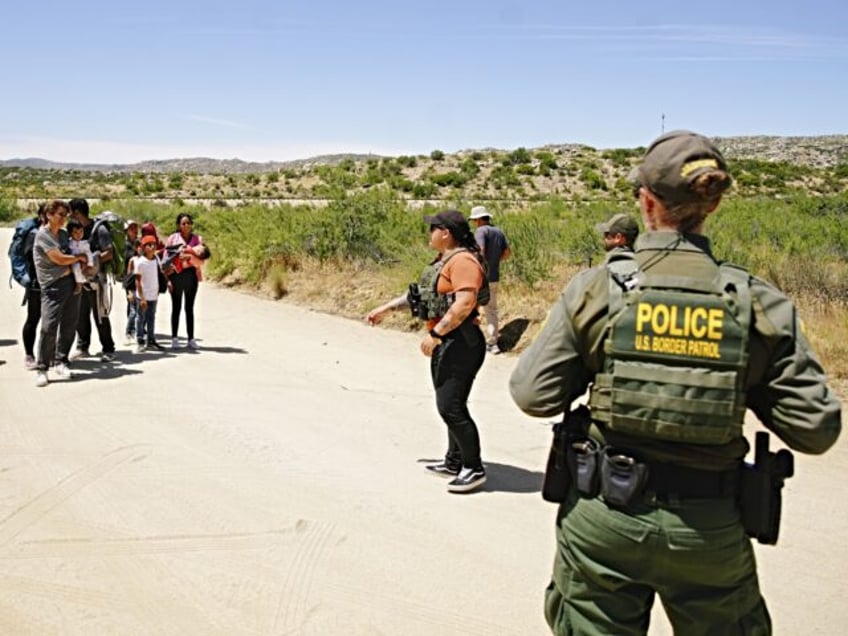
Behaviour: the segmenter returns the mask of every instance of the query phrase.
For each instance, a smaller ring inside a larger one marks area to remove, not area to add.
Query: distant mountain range
[[[15,158],[7,160],[0,160],[0,167],[14,167],[53,170],[71,170],[95,172],[189,173],[204,174],[239,174],[272,172],[288,168],[297,168],[307,165],[325,164],[333,165],[347,159],[358,161],[381,157],[370,154],[335,154],[318,156],[312,158],[287,161],[252,162],[235,159],[217,159],[201,157],[163,160],[152,160],[129,164],[103,164],[56,162],[40,158]]]
[[[382,157],[371,154],[333,154],[288,161],[250,162],[237,159],[216,159],[200,157],[164,160],[152,160],[129,164],[101,164],[56,162],[40,158],[16,158],[0,161],[0,167],[14,167],[53,170],[70,170],[96,172],[129,173],[137,172],[149,173],[239,174],[272,172],[292,168],[300,168],[323,164],[334,165],[348,159],[358,162]],[[842,163],[848,163],[848,135],[838,135],[785,137],[775,136],[752,136],[718,137],[714,140],[728,158],[751,158],[777,162],[781,161],[818,167],[827,167]],[[575,144],[551,144],[543,148],[550,149],[575,146]],[[474,150],[466,150],[455,154],[470,153]]]

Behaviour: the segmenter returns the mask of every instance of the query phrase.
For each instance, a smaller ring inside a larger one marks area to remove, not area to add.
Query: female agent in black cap
[[[432,263],[426,268],[418,285],[411,285],[410,293],[398,297],[372,310],[366,318],[369,324],[378,324],[387,312],[411,306],[414,315],[427,321],[427,330],[420,347],[423,354],[431,358],[431,375],[436,395],[437,408],[448,429],[448,448],[444,461],[426,467],[435,473],[454,477],[447,486],[448,492],[469,492],[478,488],[487,480],[481,459],[478,429],[467,408],[467,400],[475,377],[485,358],[485,340],[478,326],[478,294],[484,287],[485,278],[478,247],[465,217],[457,210],[446,210],[423,219],[430,225],[429,245],[439,253]]]

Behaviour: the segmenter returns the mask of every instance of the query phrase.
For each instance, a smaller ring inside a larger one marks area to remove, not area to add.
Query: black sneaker
[[[463,467],[457,476],[447,484],[447,488],[448,492],[463,493],[472,491],[483,485],[486,481],[486,476],[484,468],[475,469]]]
[[[426,465],[426,469],[441,476],[455,476],[459,474],[461,467],[460,465],[455,465],[449,464],[444,461],[434,464]]]
[[[147,348],[151,348],[156,350],[159,351],[164,351],[165,349],[163,346],[156,341],[152,341],[147,344]]]

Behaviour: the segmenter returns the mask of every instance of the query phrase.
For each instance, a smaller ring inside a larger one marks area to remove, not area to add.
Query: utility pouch
[[[407,296],[407,299],[412,317],[420,317],[421,293],[418,284],[413,282],[409,284]]]
[[[755,464],[745,464],[742,470],[739,499],[739,504],[742,523],[747,535],[755,539],[762,544],[773,545],[777,543],[779,531],[782,503],[782,490],[785,479],[794,475],[794,457],[790,451],[783,449],[775,453],[768,452],[769,434],[764,432],[756,433]]]
[[[558,423],[553,425],[553,437],[542,485],[542,496],[544,500],[554,503],[561,503],[565,500],[572,482],[572,478],[567,461],[567,452],[568,444],[565,423]]]
[[[625,507],[631,504],[644,490],[648,478],[649,470],[648,465],[637,461],[635,458],[617,449],[610,447],[606,447],[601,455],[600,486],[601,493],[605,501],[611,505]]]
[[[598,459],[601,455],[599,446],[591,437],[580,440],[572,440],[569,445],[567,458],[572,479],[579,494],[584,497],[591,498],[596,497],[600,490],[600,479],[598,467]]]

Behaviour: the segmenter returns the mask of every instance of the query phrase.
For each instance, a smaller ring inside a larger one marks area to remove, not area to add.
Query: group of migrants
[[[149,349],[165,350],[156,339],[155,318],[159,295],[167,292],[171,299],[171,349],[180,348],[178,330],[184,302],[188,349],[198,349],[194,328],[194,306],[204,260],[210,256],[202,238],[193,232],[193,218],[185,212],[177,215],[175,231],[163,241],[154,223],[139,224],[132,220],[125,221],[109,210],[91,218],[88,202],[80,197],[69,201],[55,200],[40,205],[36,217],[19,223],[10,248],[13,276],[25,289],[26,318],[22,332],[26,368],[36,371],[36,387],[48,386],[50,379],[68,379],[72,378],[71,361],[89,357],[93,322],[102,348],[98,356],[102,363],[115,361],[115,346],[110,318],[114,283],[119,283],[126,294],[126,344],[136,343],[134,351],[139,354]]]
[[[829,387],[822,366],[806,338],[794,304],[777,288],[714,255],[704,226],[733,182],[722,154],[707,137],[679,129],[655,139],[630,177],[644,232],[634,217],[621,212],[598,226],[607,253],[603,264],[580,272],[566,286],[534,340],[520,356],[510,378],[509,393],[520,410],[535,417],[564,416],[556,426],[542,489],[543,498],[559,504],[556,525],[556,555],[543,609],[553,634],[646,634],[655,595],[659,594],[675,634],[771,634],[771,620],[759,587],[751,539],[774,545],[779,532],[781,487],[794,471],[791,450],[768,451],[768,432],[757,433],[755,462],[745,462],[750,446],[742,431],[747,409],[792,450],[819,455],[833,446],[841,430],[841,404]],[[465,216],[455,209],[424,217],[436,257],[409,291],[367,313],[367,322],[377,324],[387,312],[408,308],[427,325],[419,349],[429,359],[437,409],[447,427],[448,443],[444,459],[425,468],[449,479],[448,492],[469,493],[486,483],[478,428],[466,405],[471,386],[488,350],[496,353],[497,318],[483,335],[478,308],[489,314],[496,281]],[[491,216],[476,207],[471,219]]]

